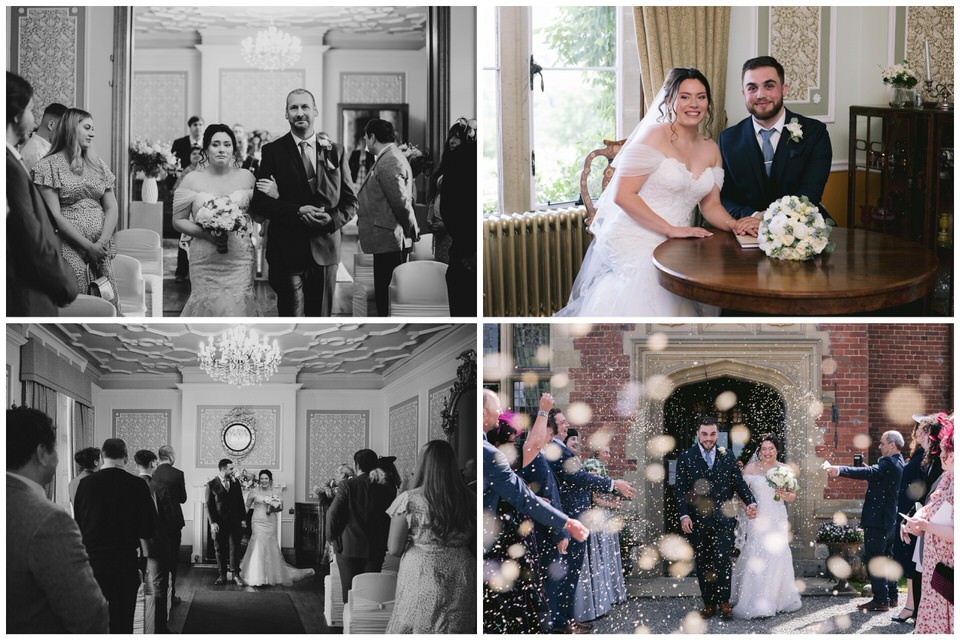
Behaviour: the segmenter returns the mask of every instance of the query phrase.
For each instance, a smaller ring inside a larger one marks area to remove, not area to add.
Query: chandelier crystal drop
[[[255,385],[265,382],[277,371],[281,361],[279,345],[276,341],[270,342],[266,336],[259,338],[255,332],[242,325],[230,329],[219,336],[217,341],[211,335],[205,343],[201,342],[198,357],[201,368],[215,381],[228,383],[239,387]]]
[[[301,52],[301,42],[299,38],[279,30],[271,24],[268,29],[260,31],[253,37],[246,37],[241,43],[243,58],[247,63],[256,68],[264,70],[282,70],[295,64],[300,60]]]

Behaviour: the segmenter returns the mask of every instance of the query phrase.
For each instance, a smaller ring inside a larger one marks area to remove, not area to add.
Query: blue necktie
[[[713,449],[705,451],[705,460],[709,469],[712,470],[713,462]]]
[[[761,148],[764,161],[764,168],[767,176],[771,175],[772,164],[774,157],[774,150],[771,142],[771,138],[776,129],[761,129],[760,133],[762,140],[762,144]]]

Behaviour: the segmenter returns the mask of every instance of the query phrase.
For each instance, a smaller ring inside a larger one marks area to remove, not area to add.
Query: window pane
[[[498,32],[497,9],[494,7],[481,5],[478,9],[478,34],[484,34],[480,39],[478,50],[481,67],[486,68],[498,67],[498,52],[497,47],[498,39]]]
[[[616,57],[616,15],[614,7],[579,7],[561,6],[557,7],[535,7],[532,11],[532,22],[533,30],[532,49],[537,63],[544,67],[614,67]]]
[[[483,354],[500,353],[500,325],[496,324],[483,324]]]
[[[518,370],[546,370],[549,366],[549,324],[527,324],[513,325],[513,337],[514,367]]]
[[[533,92],[536,199],[539,204],[576,201],[579,197],[579,178],[585,156],[591,151],[602,146],[603,139],[616,139],[615,94],[616,73],[612,71],[593,71],[555,70],[544,72],[546,91],[540,92],[538,85]],[[603,169],[596,167],[597,175]]]
[[[542,393],[546,393],[550,392],[550,385],[548,380],[543,380],[537,381],[535,385],[529,384],[522,381],[515,380],[513,383],[513,399],[511,409],[514,413],[521,414],[525,414],[529,416],[535,414],[539,408],[539,403]]]
[[[500,138],[499,134],[500,124],[497,107],[498,99],[497,80],[499,73],[494,70],[483,70],[481,74],[481,85],[480,116],[479,124],[482,148],[481,180],[482,196],[482,213],[492,213],[500,210],[499,152],[500,144]]]

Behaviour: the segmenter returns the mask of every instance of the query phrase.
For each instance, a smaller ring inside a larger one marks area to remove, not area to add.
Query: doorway
[[[664,433],[675,439],[674,449],[665,454],[662,462],[667,473],[664,485],[663,506],[665,533],[680,533],[678,504],[675,490],[677,457],[686,449],[694,445],[700,416],[706,414],[717,417],[719,434],[716,446],[726,448],[744,464],[755,449],[762,434],[773,433],[786,448],[785,433],[785,402],[779,392],[769,385],[728,376],[722,376],[678,387],[665,401],[663,419]],[[723,408],[717,408],[718,397]]]

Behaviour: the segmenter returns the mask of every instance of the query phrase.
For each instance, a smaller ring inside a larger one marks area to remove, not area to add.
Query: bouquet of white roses
[[[280,497],[276,495],[271,495],[264,499],[264,503],[266,504],[268,509],[268,513],[272,513],[280,511],[282,507],[282,501]]]
[[[799,484],[792,470],[786,466],[776,466],[766,473],[766,479],[769,485],[775,489],[780,489],[792,492],[798,490]],[[777,501],[781,500],[778,495],[773,498]]]
[[[771,203],[763,214],[758,231],[758,244],[767,256],[783,260],[806,260],[818,255],[829,247],[833,222],[824,219],[818,208],[810,202],[807,197],[785,196]]]
[[[882,75],[884,84],[889,84],[896,87],[913,88],[919,81],[918,74],[908,67],[906,61],[901,64],[895,64],[882,70]]]
[[[236,203],[227,196],[219,196],[203,202],[196,212],[194,219],[199,226],[213,235],[218,241],[218,253],[227,253],[227,233],[233,232],[238,233],[247,231],[247,218]]]
[[[161,178],[168,172],[175,170],[178,165],[177,158],[169,149],[169,145],[159,142],[149,142],[138,138],[130,149],[130,162],[132,170],[143,172],[146,177]]]

